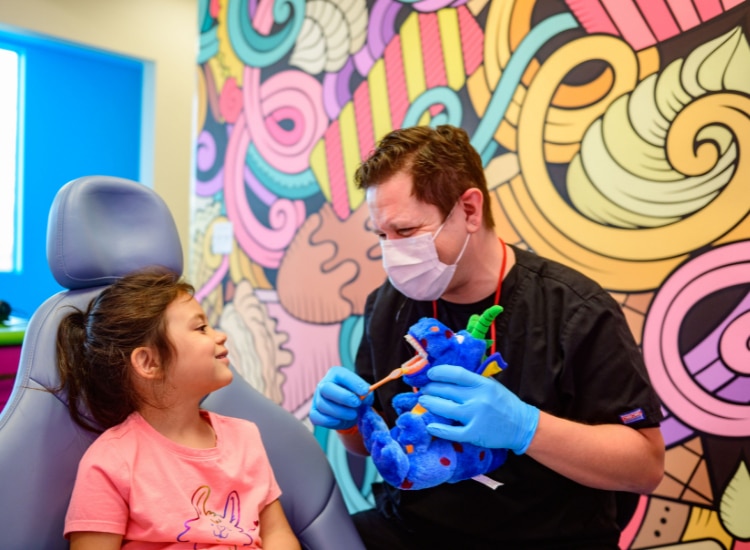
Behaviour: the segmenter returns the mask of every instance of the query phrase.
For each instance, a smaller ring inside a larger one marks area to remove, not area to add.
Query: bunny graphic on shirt
[[[176,537],[179,542],[195,542],[194,548],[198,548],[198,543],[205,543],[210,541],[225,544],[230,548],[236,549],[242,546],[250,546],[253,542],[253,537],[240,526],[240,500],[237,492],[233,491],[227,496],[223,514],[208,509],[208,500],[212,490],[205,485],[198,488],[194,493],[191,500],[197,516],[184,522],[185,530]],[[252,530],[256,529],[258,525],[257,519]]]

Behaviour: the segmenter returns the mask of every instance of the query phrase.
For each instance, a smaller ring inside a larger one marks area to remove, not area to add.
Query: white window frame
[[[20,192],[19,153],[21,130],[21,114],[22,56],[18,51],[0,46],[0,99],[0,272],[10,273],[20,271],[20,231],[21,225],[19,217],[22,210],[19,206],[22,197]]]

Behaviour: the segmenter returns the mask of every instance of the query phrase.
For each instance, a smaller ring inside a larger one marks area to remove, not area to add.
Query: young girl
[[[65,536],[70,539],[71,550],[122,548],[235,548],[300,549],[278,499],[280,494],[257,427],[249,422],[219,415],[200,409],[200,401],[209,393],[229,384],[232,379],[224,333],[213,329],[193,294],[193,288],[171,272],[152,270],[125,276],[93,299],[86,312],[75,310],[63,320],[58,332],[58,364],[62,388],[68,393],[70,414],[78,424],[89,430],[105,429],[82,457],[65,523]],[[78,413],[88,410],[95,423]]]

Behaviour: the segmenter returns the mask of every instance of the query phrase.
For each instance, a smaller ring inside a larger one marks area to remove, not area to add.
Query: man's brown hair
[[[481,158],[470,142],[469,136],[463,129],[448,125],[441,125],[436,128],[421,126],[395,130],[385,136],[368,158],[359,166],[354,175],[355,182],[360,190],[376,186],[400,172],[411,175],[413,183],[413,194],[420,201],[437,206],[446,218],[463,193],[470,188],[478,188],[483,194],[483,222],[486,228],[494,228],[489,194]]]

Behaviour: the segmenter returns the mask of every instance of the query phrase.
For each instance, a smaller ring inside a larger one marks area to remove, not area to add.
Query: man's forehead
[[[432,210],[437,210],[435,206],[424,203],[415,200],[412,204],[396,204],[381,208],[374,208],[370,210],[370,216],[367,223],[369,228],[376,230],[395,230],[422,225],[431,218]]]

